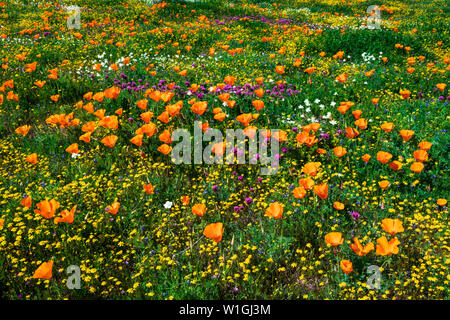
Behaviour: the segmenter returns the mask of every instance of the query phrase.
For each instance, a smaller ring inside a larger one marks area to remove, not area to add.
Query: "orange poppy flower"
[[[447,86],[445,83],[439,83],[437,85],[436,83],[436,87],[441,91],[444,91]]]
[[[409,141],[414,134],[415,132],[411,130],[400,130],[400,135],[405,142]]]
[[[360,117],[362,114],[362,110],[358,110],[360,109],[352,111],[352,113],[356,120],[360,119]],[[356,122],[355,123],[356,125]]]
[[[300,187],[295,188],[293,191],[293,195],[295,198],[302,199],[304,198],[307,192],[306,191],[303,187],[300,186]]]
[[[115,215],[116,213],[117,215],[120,206],[120,202],[115,202],[111,205],[106,207],[106,211],[110,213]]]
[[[115,135],[110,135],[101,140],[101,143],[108,147],[113,148],[115,145],[118,139],[119,138]]]
[[[47,262],[43,262],[35,271],[33,275],[33,278],[41,279],[45,279],[48,280],[52,278],[52,275],[53,261],[49,261]]]
[[[162,112],[157,118],[159,120],[164,123],[168,123],[170,119],[169,117],[169,113],[166,111]]]
[[[153,116],[153,113],[149,111],[148,112],[142,113],[140,114],[140,118],[146,123],[148,124]]]
[[[337,246],[341,245],[344,241],[344,240],[342,237],[342,233],[340,232],[331,232],[326,235],[325,236],[325,240],[328,245],[337,247]]]
[[[199,102],[195,102],[190,108],[193,112],[201,116],[207,109],[207,102],[205,101],[197,101]]]
[[[110,88],[109,88],[104,91],[104,95],[106,98],[113,99],[117,99],[118,95],[119,95],[121,90],[118,87],[114,86]]]
[[[341,157],[345,155],[347,151],[346,152],[346,148],[339,146],[333,149],[334,154],[338,157],[340,158]]]
[[[32,206],[32,200],[31,196],[28,196],[22,200],[21,203],[22,206],[29,208]]]
[[[138,134],[140,135],[137,135],[131,139],[129,141],[137,146],[141,146],[142,144],[143,138],[143,134]]]
[[[187,206],[188,205],[190,201],[190,197],[188,196],[182,196],[181,200],[183,205],[183,206]]]
[[[205,213],[207,208],[206,207],[204,204],[195,204],[191,209],[193,214],[199,217],[203,217],[204,213]]]
[[[346,129],[346,137],[350,139],[352,139],[358,136],[359,134],[358,130],[354,128],[348,127]]]
[[[84,134],[79,137],[79,140],[83,141],[87,143],[90,143],[91,137],[91,132],[88,132]]]
[[[74,219],[74,214],[76,210],[77,206],[74,206],[70,211],[70,212],[66,210],[62,210],[60,213],[61,217],[55,217],[54,222],[55,224],[63,222],[66,223],[73,223]]]
[[[368,121],[367,120],[363,118],[360,118],[353,123],[357,126],[362,130],[366,129],[368,124]]]
[[[340,262],[340,266],[343,271],[345,274],[349,274],[349,273],[353,272],[353,268],[352,263],[348,260],[341,260]]]
[[[81,130],[84,132],[93,132],[95,129],[96,125],[94,121],[91,121],[82,126]]]
[[[224,82],[229,85],[231,86],[234,85],[236,78],[233,76],[227,76],[224,78]]]
[[[31,127],[29,125],[26,125],[19,127],[14,131],[18,134],[23,134],[21,135],[26,136],[28,133]]]
[[[97,92],[99,93],[95,93],[92,98],[92,99],[96,100],[96,101],[101,103],[103,101],[104,97],[104,93],[102,92]]]
[[[151,183],[147,184],[144,183],[143,185],[143,189],[146,194],[150,195],[154,193],[154,187]]]
[[[261,98],[264,94],[264,90],[263,88],[259,88],[254,91],[255,95]]]
[[[314,181],[310,178],[308,177],[309,178],[304,178],[299,180],[299,184],[306,190],[310,190],[314,185]]]
[[[160,102],[159,101],[161,98],[161,92],[157,90],[153,91],[152,91],[147,94],[149,98],[156,102]]]
[[[320,197],[322,199],[326,199],[328,196],[328,186],[326,183],[322,183],[322,184],[315,185],[313,189],[314,193]]]
[[[424,167],[423,163],[419,162],[413,162],[410,167],[410,170],[416,173],[420,173],[424,168]]]
[[[341,74],[337,76],[336,79],[338,81],[342,83],[345,83],[347,79],[348,75],[346,74]]]
[[[371,158],[372,157],[368,154],[363,154],[365,155],[361,156],[362,160],[366,163],[368,163]]]
[[[60,204],[59,202],[53,199],[49,201],[45,200],[40,202],[35,205],[39,208],[34,210],[35,213],[38,214],[42,215],[44,218],[49,219],[53,217]]]
[[[393,162],[389,163],[389,167],[394,170],[400,170],[402,168],[403,164],[401,162],[397,161],[391,161]]]
[[[284,205],[277,202],[272,202],[266,210],[266,212],[265,216],[267,216],[271,218],[280,219],[282,218],[283,211],[283,207]]]
[[[425,141],[423,141],[419,143],[418,146],[421,150],[423,150],[427,151],[431,148],[432,144],[432,143]]]
[[[400,89],[400,95],[401,95],[403,99],[408,99],[411,93],[409,90],[404,90]]]
[[[246,113],[248,114],[242,114],[236,117],[236,120],[240,122],[243,125],[247,127],[252,120],[253,122],[253,119],[252,114],[250,114]]]
[[[374,98],[372,99],[371,100],[371,101],[373,105],[377,105],[379,102],[379,98]]]
[[[394,219],[386,218],[381,221],[382,225],[382,229],[387,232],[392,236],[393,236],[398,233],[403,232],[404,232],[404,229],[400,220],[396,219]]]
[[[256,100],[252,101],[252,104],[258,112],[263,108],[264,108],[264,102],[261,100]]]
[[[428,155],[427,151],[423,150],[417,150],[415,151],[414,151],[413,155],[417,162],[423,162],[428,161]]]
[[[379,185],[382,190],[384,190],[388,188],[390,184],[391,183],[387,180],[383,180],[377,183],[379,184]]]
[[[370,251],[374,250],[374,244],[371,242],[367,243],[363,248],[358,238],[356,237],[352,240],[354,240],[354,244],[350,244],[351,249],[359,256],[363,256],[367,255]]]
[[[71,154],[78,154],[79,152],[78,148],[78,144],[76,143],[73,144],[66,148],[66,151]]]
[[[285,66],[276,66],[275,70],[278,74],[282,75],[281,74],[285,73]]]
[[[437,205],[441,206],[445,206],[447,204],[447,200],[442,198],[441,198],[437,200]]]
[[[32,164],[36,164],[37,162],[37,154],[35,153],[28,155],[25,160],[30,163]]]
[[[222,122],[225,118],[226,118],[227,114],[222,112],[214,115],[214,119],[215,119]]]
[[[166,144],[164,144],[160,146],[156,149],[165,155],[167,155],[172,149],[173,148]]]
[[[218,243],[219,242],[222,240],[223,232],[224,232],[224,228],[222,223],[213,223],[208,225],[204,228],[203,235],[206,237]]]
[[[377,160],[383,164],[384,164],[388,163],[391,159],[392,158],[392,154],[383,151],[379,151],[378,153],[377,151]]]
[[[376,254],[379,255],[383,255],[381,256],[396,254],[400,251],[399,250],[398,246],[400,243],[397,238],[393,238],[388,242],[387,238],[383,236],[378,239],[377,238]]]
[[[315,176],[316,175],[319,168],[321,164],[319,163],[321,162],[307,162],[302,169],[302,173],[303,172],[311,176]]]
[[[392,123],[384,123],[380,126],[381,128],[381,129],[388,133],[394,128],[394,124]]]
[[[171,137],[171,133],[170,131],[166,129],[159,135],[159,140],[167,144],[171,144],[172,142]]]
[[[147,99],[144,99],[137,101],[136,104],[140,109],[145,110],[147,109],[148,100]]]
[[[337,201],[333,203],[333,207],[337,210],[343,210],[345,207],[343,203],[339,202],[337,202]]]

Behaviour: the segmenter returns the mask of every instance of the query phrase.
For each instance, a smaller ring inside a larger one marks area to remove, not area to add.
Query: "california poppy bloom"
[[[148,100],[147,99],[144,99],[137,101],[136,104],[140,109],[145,110],[147,109]]]
[[[423,150],[427,151],[431,148],[432,144],[432,143],[425,141],[423,141],[419,143],[418,146],[421,150]]]
[[[328,245],[337,247],[338,246],[342,244],[344,240],[342,237],[342,233],[338,232],[331,232],[326,235],[325,236],[325,240]]]
[[[164,144],[160,146],[156,149],[165,155],[167,155],[172,149],[173,148],[166,144]]]
[[[115,145],[118,139],[118,137],[114,135],[110,135],[101,140],[101,143],[108,147],[113,148]]]
[[[107,206],[105,210],[110,213],[115,215],[116,214],[118,213],[118,210],[120,206],[120,202],[114,202],[112,205],[108,206]]]
[[[427,151],[423,150],[417,150],[415,151],[414,151],[413,155],[417,162],[423,162],[428,161],[428,155]]]
[[[394,124],[392,123],[384,123],[381,125],[381,129],[388,133],[394,128]]]
[[[276,67],[275,71],[279,74],[281,75],[281,74],[285,73],[285,66],[276,66]]]
[[[350,139],[352,139],[358,136],[359,134],[358,130],[354,128],[348,127],[346,129],[346,137]]]
[[[389,167],[394,170],[400,170],[402,168],[403,164],[401,162],[394,160],[396,161],[393,161],[389,163]]]
[[[252,104],[258,112],[263,108],[264,108],[264,102],[261,100],[256,100],[252,101]]]
[[[205,101],[198,101],[193,104],[190,109],[195,113],[199,115],[202,115],[207,109],[207,102]]]
[[[382,229],[387,232],[392,236],[393,236],[398,233],[403,232],[404,232],[404,229],[400,220],[396,219],[394,219],[386,218],[381,221],[382,225]]]
[[[28,133],[31,127],[29,125],[26,125],[19,127],[14,131],[18,134],[23,134],[21,135],[26,136]]]
[[[341,260],[340,262],[340,266],[343,271],[345,274],[349,274],[349,273],[353,272],[353,268],[352,263],[348,260]]]
[[[31,196],[29,196],[25,197],[21,202],[21,205],[25,207],[30,208],[32,205],[32,200]]]
[[[359,256],[363,256],[367,255],[370,251],[374,250],[374,244],[371,242],[368,243],[363,247],[357,237],[353,238],[354,242],[353,244],[350,244],[351,249]]]
[[[224,230],[223,224],[219,222],[220,223],[213,223],[208,225],[204,228],[203,235],[208,238],[218,243],[219,242],[223,239],[222,238]]]
[[[73,144],[66,148],[66,151],[71,154],[78,154],[79,152],[78,148],[78,144],[76,143]]]
[[[393,238],[388,242],[386,237],[383,236],[378,239],[377,238],[376,254],[379,255],[383,255],[381,256],[396,254],[400,251],[399,250],[398,246],[400,243],[397,238]]]
[[[424,166],[422,162],[413,162],[410,167],[410,170],[416,173],[420,173],[424,168]]]
[[[188,205],[190,201],[190,197],[188,196],[182,196],[181,200],[182,202],[182,204],[183,206],[187,206]]]
[[[73,223],[74,219],[74,214],[76,210],[77,206],[74,206],[70,211],[70,212],[66,210],[62,210],[60,213],[61,217],[55,217],[54,222],[55,224],[63,222],[66,223]]]
[[[109,88],[104,91],[104,97],[111,99],[117,99],[118,95],[119,95],[121,90],[117,87],[113,86],[114,87]]]
[[[343,203],[339,202],[338,203],[337,201],[333,203],[333,207],[337,210],[343,210],[345,206],[344,205]]]
[[[383,164],[384,164],[388,163],[391,159],[392,158],[392,154],[383,151],[379,151],[378,153],[377,151],[377,160]]]
[[[415,132],[411,130],[400,130],[400,135],[405,142],[409,141],[414,134]]]
[[[49,201],[45,200],[40,202],[35,205],[39,208],[34,210],[35,213],[38,214],[42,215],[44,218],[49,219],[53,217],[57,209],[59,208],[60,204],[59,202],[53,199]]]
[[[401,95],[403,99],[408,99],[411,93],[409,90],[404,90],[400,89],[400,95]]]
[[[447,86],[445,83],[439,83],[437,85],[436,83],[436,87],[441,91],[444,91]]]
[[[141,146],[142,145],[143,137],[145,135],[141,134],[139,134],[135,136],[131,139],[129,141],[137,146]]]
[[[437,200],[437,205],[441,206],[445,206],[447,204],[447,200],[442,198],[441,198]]]
[[[316,175],[319,168],[321,164],[319,163],[321,162],[309,162],[305,164],[302,170],[305,173],[311,176],[315,176]]]
[[[368,154],[363,154],[365,155],[361,156],[362,160],[366,163],[368,163],[371,158],[372,157]]]
[[[151,183],[147,184],[144,183],[143,185],[143,189],[146,194],[150,195],[154,193],[154,188],[152,184]]]
[[[345,150],[347,149],[341,146],[338,146],[333,149],[334,154],[338,157],[340,158],[341,157],[345,155],[347,151]]]
[[[306,191],[303,187],[300,186],[300,187],[295,188],[293,191],[293,195],[294,197],[299,199],[303,199],[307,192]]]
[[[45,279],[48,280],[52,278],[52,275],[53,261],[49,261],[47,262],[43,262],[35,271],[33,275],[33,278],[41,279]]]
[[[283,210],[283,204],[281,204],[277,202],[272,202],[266,210],[266,212],[265,216],[267,216],[271,218],[280,219],[282,218]]]
[[[326,199],[328,196],[328,186],[326,183],[322,183],[322,184],[315,185],[313,189],[314,193],[320,197],[322,199]]]
[[[36,164],[37,162],[37,154],[35,153],[31,153],[33,154],[28,155],[25,160],[30,163],[32,164]]]
[[[307,178],[300,179],[299,182],[300,186],[301,186],[306,190],[310,190],[314,185],[314,180],[310,179],[312,178],[307,177]]]
[[[207,208],[206,207],[204,204],[195,204],[191,209],[193,214],[198,216],[199,217],[203,217],[204,213],[205,213]]]
[[[387,180],[383,180],[377,183],[379,184],[379,185],[382,190],[384,190],[388,188],[390,184],[391,183]]]

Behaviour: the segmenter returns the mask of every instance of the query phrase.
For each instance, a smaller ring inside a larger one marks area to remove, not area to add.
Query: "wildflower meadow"
[[[449,298],[450,233],[447,201],[449,197],[448,156],[450,50],[449,45],[449,7],[447,1],[285,0],[272,1],[242,0],[141,1],[137,0],[1,0],[0,13],[0,300],[120,299],[189,300],[445,300]]]

